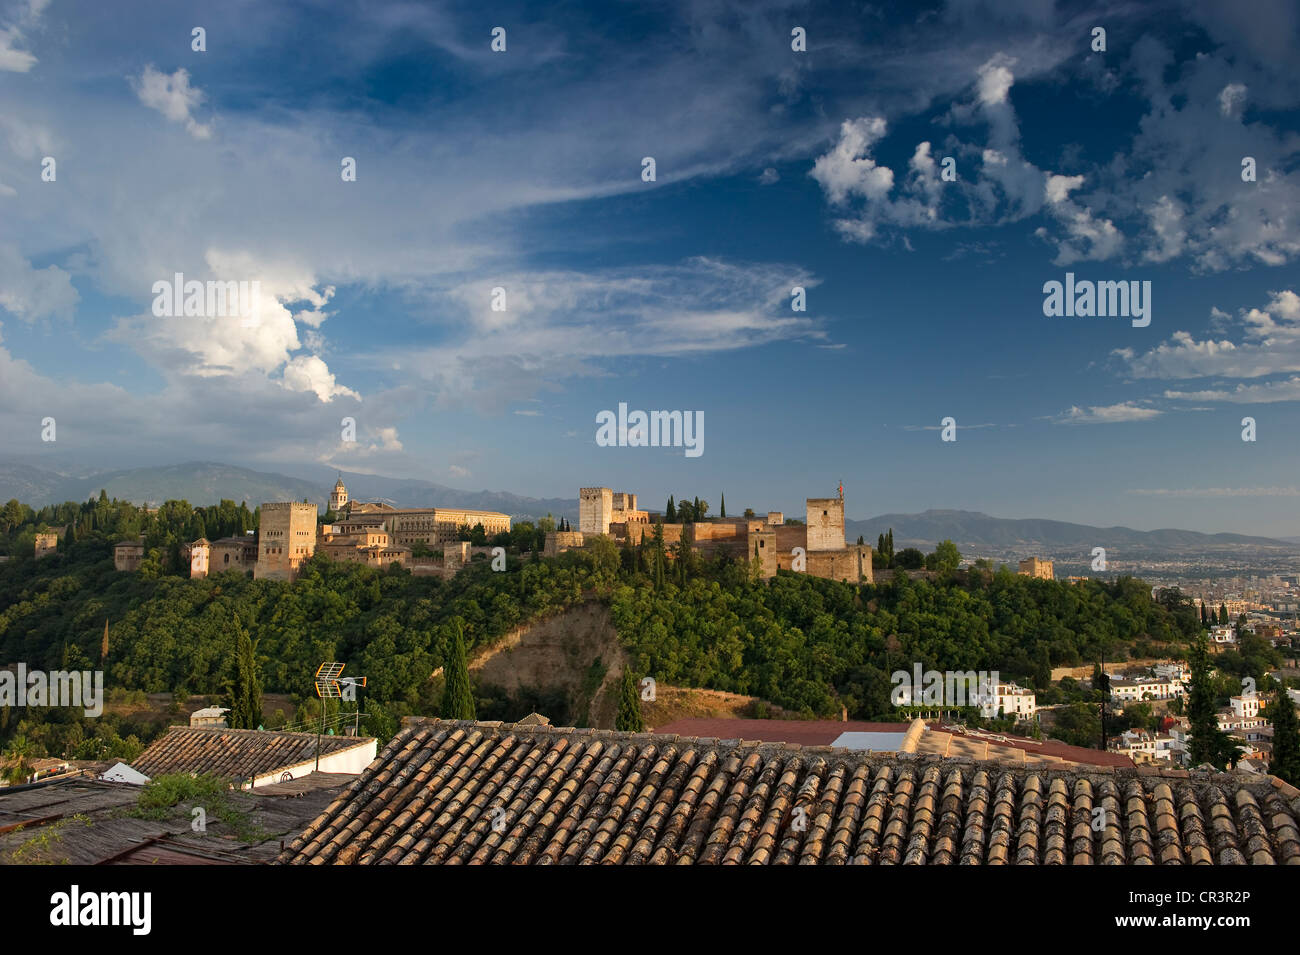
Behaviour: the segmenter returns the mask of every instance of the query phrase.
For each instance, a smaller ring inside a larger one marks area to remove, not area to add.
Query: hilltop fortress
[[[261,504],[259,530],[242,537],[210,541],[202,538],[182,547],[182,558],[189,562],[191,577],[199,578],[229,570],[252,571],[255,579],[294,580],[318,549],[333,559],[382,567],[399,561],[416,573],[450,575],[459,570],[480,548],[472,548],[470,542],[460,540],[461,530],[481,525],[488,537],[512,528],[509,514],[458,508],[397,508],[382,502],[353,502],[340,478],[330,496],[330,511],[337,515],[333,523],[318,523],[318,505],[306,502],[270,502]],[[113,549],[117,570],[136,571],[143,557],[143,542],[122,542]],[[442,550],[441,562],[434,556],[414,557],[414,550],[421,545],[430,552]]]
[[[786,523],[782,512],[769,512],[766,517],[708,519],[691,524],[651,522],[649,512],[637,509],[637,495],[601,487],[586,487],[579,490],[579,530],[547,534],[545,553],[551,555],[582,546],[600,534],[635,547],[662,527],[665,546],[684,540],[697,552],[707,556],[723,553],[759,562],[763,578],[774,577],[780,568],[823,578],[851,582],[873,582],[872,549],[869,545],[847,545],[844,536],[844,496],[806,499],[806,523]]]

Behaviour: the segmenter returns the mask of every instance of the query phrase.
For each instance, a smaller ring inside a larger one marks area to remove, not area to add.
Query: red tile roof
[[[133,768],[152,778],[162,774],[179,773],[210,773],[229,778],[244,778],[268,775],[315,759],[317,734],[276,731],[244,730],[216,727],[181,727],[177,726],[153,743],[131,764]],[[372,742],[370,738],[331,736],[321,737],[320,752],[322,756]]]
[[[821,864],[1300,863],[1300,792],[1269,777],[1101,767],[1024,767],[922,755],[881,756],[840,749],[510,724],[426,720],[409,722],[376,759],[277,859],[287,864]]]

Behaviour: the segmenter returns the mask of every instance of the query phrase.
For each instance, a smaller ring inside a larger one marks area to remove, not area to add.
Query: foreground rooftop
[[[380,755],[277,859],[287,864],[875,864],[1183,864],[1300,863],[1300,792],[1271,777],[1101,766],[1026,767],[924,754],[874,754],[835,748],[511,724],[411,719]]]

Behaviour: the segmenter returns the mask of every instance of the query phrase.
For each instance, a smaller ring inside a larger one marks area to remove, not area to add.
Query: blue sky
[[[850,517],[938,508],[1148,527],[1299,535],[1296,433],[1300,418],[1300,148],[1295,4],[960,2],[913,4],[694,3],[690,4],[124,3],[0,0],[0,426],[7,458],[59,469],[116,468],[204,458],[293,474],[308,463],[540,496],[569,496],[590,483],[637,491],[654,507],[670,493],[792,513],[844,480]],[[704,411],[705,450],[597,447],[595,415],[622,403],[634,409]],[[193,280],[258,280],[260,320],[154,317],[152,285],[178,272]],[[1153,319],[1044,317],[1043,285],[1068,273],[1095,281],[1151,281]],[[357,419],[357,442],[340,441],[342,417]],[[790,310],[794,285],[807,288],[807,311]],[[44,417],[57,419],[57,441],[40,441]],[[342,157],[357,159],[355,183],[339,176]],[[1255,158],[1256,182],[1242,182],[1242,157]],[[1257,441],[1241,441],[1244,416],[1256,419]],[[941,441],[940,422],[956,419],[957,441]],[[506,51],[489,48],[495,26],[506,28]],[[506,289],[506,312],[489,307],[494,287]],[[806,30],[807,52],[791,50],[793,28]],[[644,156],[656,158],[656,181],[641,180]],[[41,181],[43,158],[56,159],[56,181]],[[191,49],[192,28],[206,30],[206,52]],[[938,175],[944,157],[955,159],[956,182]],[[1094,27],[1106,29],[1106,51],[1092,50]]]

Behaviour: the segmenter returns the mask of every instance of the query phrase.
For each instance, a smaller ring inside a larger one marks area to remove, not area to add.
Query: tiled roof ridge
[[[1073,763],[1065,765],[1046,762],[1017,765],[994,759],[900,752],[894,753],[856,751],[834,746],[750,740],[724,737],[697,737],[649,732],[629,733],[624,731],[496,721],[459,720],[410,716],[402,718],[403,728],[376,758],[381,761],[392,747],[414,727],[488,731],[499,737],[524,735],[552,737],[569,736],[606,743],[688,746],[721,755],[741,749],[766,754],[784,752],[792,755],[819,756],[851,764],[913,765],[923,769],[932,765],[969,767],[973,771],[1008,773],[1017,778],[1036,776],[1048,778],[1102,776],[1116,778],[1117,783],[1142,778],[1153,784],[1164,780],[1168,785],[1227,786],[1234,790],[1250,787],[1263,793],[1271,788],[1293,804],[1293,808],[1300,812],[1300,790],[1272,775],[1161,768],[1149,765],[1130,767]]]

